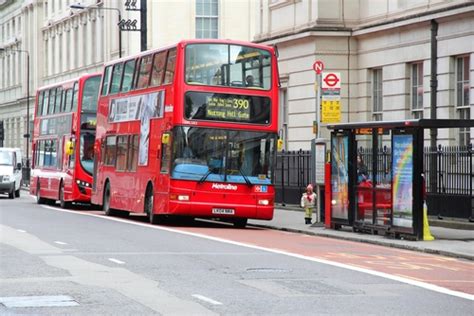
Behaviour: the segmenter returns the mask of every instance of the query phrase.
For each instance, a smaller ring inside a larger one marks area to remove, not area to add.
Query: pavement
[[[274,216],[271,221],[253,220],[248,221],[249,225],[312,235],[374,244],[391,247],[422,252],[442,255],[452,257],[465,259],[474,261],[474,223],[445,220],[445,224],[434,218],[429,218],[431,234],[435,237],[435,241],[416,241],[404,239],[397,239],[383,235],[374,235],[366,233],[353,232],[351,227],[343,227],[338,230],[325,228],[323,223],[314,223],[311,225],[304,224],[304,212],[300,209],[296,207],[284,207],[276,205]],[[438,225],[447,226],[442,227]]]

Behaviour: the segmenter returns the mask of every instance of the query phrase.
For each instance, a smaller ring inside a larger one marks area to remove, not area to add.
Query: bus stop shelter
[[[426,192],[424,174],[426,167],[423,162],[424,148],[428,129],[448,129],[447,135],[440,135],[443,139],[449,137],[449,130],[456,128],[474,128],[474,120],[427,119],[392,121],[377,121],[336,124],[327,126],[331,131],[331,141],[330,184],[330,206],[331,226],[336,229],[343,225],[352,226],[354,231],[365,231],[376,234],[383,232],[399,237],[403,235],[418,240],[423,239],[423,217],[424,197]],[[470,184],[472,193],[472,174]]]

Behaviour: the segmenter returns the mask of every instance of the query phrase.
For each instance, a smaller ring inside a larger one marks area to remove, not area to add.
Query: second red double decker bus
[[[276,155],[278,108],[278,79],[276,53],[272,47],[244,42],[225,40],[190,40],[162,49],[144,52],[137,56],[122,59],[105,65],[98,107],[96,143],[96,168],[91,202],[101,205],[108,216],[122,212],[146,212],[151,223],[157,223],[162,216],[175,215],[210,218],[225,218],[240,227],[245,226],[248,218],[272,220],[274,205],[273,173]]]
[[[93,160],[96,123],[97,102],[101,78],[100,74],[88,74],[75,79],[41,88],[37,90],[34,123],[34,130],[32,142],[33,155],[32,170],[30,182],[30,193],[36,195],[38,203],[55,202],[59,199],[61,207],[66,208],[73,202],[81,202],[90,203],[93,167]]]

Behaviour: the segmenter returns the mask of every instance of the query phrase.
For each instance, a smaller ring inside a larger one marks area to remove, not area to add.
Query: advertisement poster
[[[160,91],[147,94],[127,97],[114,99],[111,100],[109,105],[108,122],[113,123],[140,120],[140,137],[139,148],[138,165],[148,165],[148,160],[150,125],[150,119],[155,118],[163,117],[164,113],[164,91]]]
[[[348,136],[333,136],[331,140],[332,144],[331,174],[332,194],[332,217],[335,218],[348,220],[348,208],[349,204],[348,197]]]
[[[393,226],[412,228],[413,226],[413,135],[393,135],[393,157],[392,161],[393,179],[392,193],[393,199]]]

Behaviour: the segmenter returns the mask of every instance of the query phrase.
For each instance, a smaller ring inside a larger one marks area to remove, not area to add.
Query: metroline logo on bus
[[[337,123],[341,122],[340,92],[341,86],[341,77],[339,72],[322,72],[322,85],[321,108],[321,123]]]

